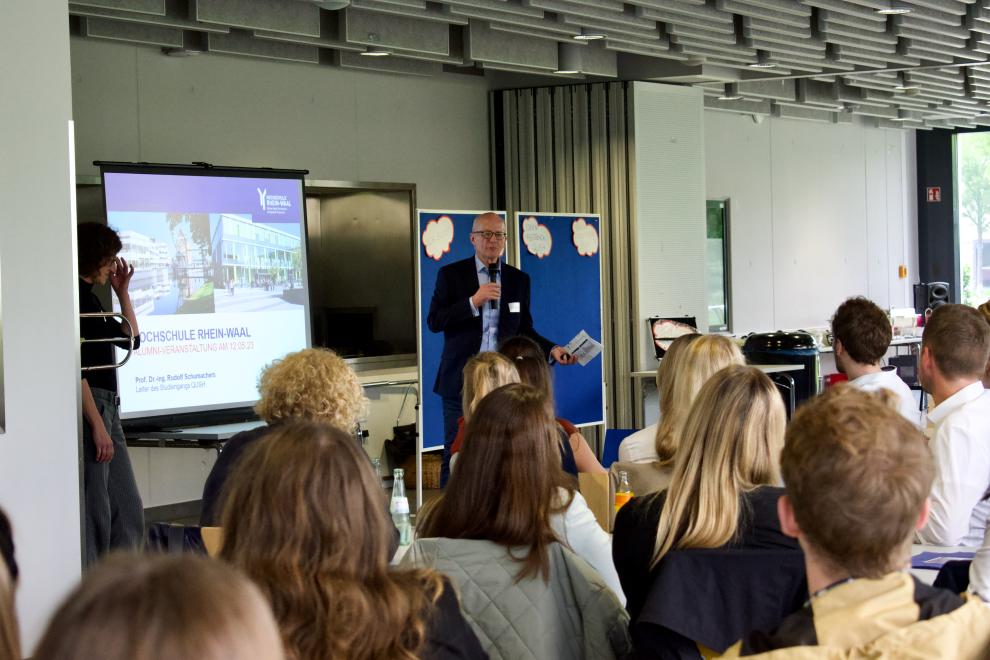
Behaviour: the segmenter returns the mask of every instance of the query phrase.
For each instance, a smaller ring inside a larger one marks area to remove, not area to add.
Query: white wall
[[[638,369],[647,370],[656,368],[651,334],[647,332],[646,319],[652,316],[694,316],[703,330],[707,328],[705,205],[705,133],[702,91],[698,88],[636,82],[633,86],[634,201],[632,243],[637,293],[633,298],[635,307],[636,362]]]
[[[165,57],[158,49],[74,37],[71,42],[73,110],[76,123],[78,174],[96,174],[92,160],[175,162],[205,161],[219,164],[310,169],[311,179],[416,183],[421,208],[485,208],[490,202],[487,81],[480,77],[453,74],[432,78],[391,75],[232,56]]]
[[[4,3],[0,31],[0,89],[4,90],[0,106],[0,267],[2,274],[3,367],[7,433],[0,435],[0,504],[12,518],[18,562],[22,570],[17,604],[22,628],[24,653],[29,656],[55,604],[76,581],[80,573],[79,394],[78,310],[70,144],[71,105],[66,3],[11,0]]]
[[[733,330],[738,333],[825,325],[840,302],[851,295],[866,295],[882,307],[911,306],[911,283],[917,279],[916,204],[914,200],[915,162],[913,131],[870,128],[857,123],[836,124],[768,118],[757,124],[749,115],[705,111],[706,198],[730,200]],[[899,280],[897,270],[900,264],[908,266],[908,278]]]

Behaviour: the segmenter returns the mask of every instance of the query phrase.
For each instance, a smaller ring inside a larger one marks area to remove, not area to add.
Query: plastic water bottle
[[[627,471],[619,471],[619,482],[615,491],[615,511],[618,512],[634,495],[629,482]]]
[[[381,469],[381,458],[372,458],[371,461],[374,471],[375,475],[379,482],[379,485],[384,487],[382,478]]]
[[[409,545],[411,541],[410,507],[406,496],[404,480],[404,469],[396,468],[393,472],[393,488],[390,506],[390,511],[394,524],[399,532],[399,542],[401,546]]]

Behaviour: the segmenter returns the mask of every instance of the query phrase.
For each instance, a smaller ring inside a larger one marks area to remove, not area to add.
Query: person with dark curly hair
[[[132,469],[120,420],[116,371],[111,368],[82,371],[83,443],[86,563],[91,564],[111,549],[137,548],[142,544],[144,529],[143,506]],[[140,346],[139,328],[128,290],[135,268],[118,256],[123,244],[116,232],[104,224],[89,222],[78,225],[77,236],[80,314],[106,312],[95,292],[94,287],[109,284],[128,323],[124,324],[112,318],[80,318],[80,337],[86,339],[133,338],[134,350]],[[81,344],[81,367],[113,365],[116,361],[112,345],[127,349],[129,342],[124,339],[118,342],[85,343]]]

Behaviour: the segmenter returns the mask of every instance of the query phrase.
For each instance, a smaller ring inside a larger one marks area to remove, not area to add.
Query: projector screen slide
[[[126,419],[239,407],[252,404],[258,399],[257,381],[262,368],[288,353],[309,346],[309,306],[307,289],[303,184],[299,174],[287,179],[253,174],[217,175],[215,169],[206,173],[118,172],[103,170],[107,223],[119,233],[123,246],[120,256],[136,268],[129,289],[140,328],[141,345],[128,362],[117,371],[122,417]]]

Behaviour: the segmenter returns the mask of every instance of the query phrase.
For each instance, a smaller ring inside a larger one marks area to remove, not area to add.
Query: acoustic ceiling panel
[[[402,4],[393,4],[384,0],[352,0],[351,4],[353,8],[379,12],[386,15],[408,16],[425,20],[458,25],[468,25],[468,19],[453,15],[446,6],[427,6],[424,1],[424,8],[415,8]]]
[[[74,0],[73,4],[89,7],[99,8],[124,10],[133,12],[164,16],[166,12],[165,0]]]
[[[341,68],[358,69],[406,75],[431,76],[439,75],[442,71],[442,64],[395,57],[368,57],[353,53],[344,52],[340,54],[340,64]]]
[[[320,10],[314,3],[288,0],[274,2],[270,0],[189,0],[194,3],[196,20],[226,24],[233,27],[281,32],[316,37],[320,36]]]
[[[256,39],[248,32],[240,30],[232,30],[229,35],[209,34],[207,42],[208,51],[213,52],[258,57],[268,59],[315,64],[319,62],[319,47]]]
[[[123,22],[97,18],[85,18],[82,26],[83,36],[165,47],[181,48],[183,44],[183,31],[179,29],[131,22]]]
[[[495,64],[522,66],[533,69],[554,71],[557,66],[557,46],[553,42],[504,33],[494,32],[486,24],[479,21],[472,21],[469,26],[466,45],[467,56],[473,61]]]
[[[450,51],[449,46],[449,28],[447,24],[400,16],[388,15],[361,9],[348,8],[343,11],[344,40],[351,43],[388,48],[395,48],[432,54],[448,55]]]
[[[207,32],[228,33],[230,29],[228,26],[211,23],[199,22],[180,16],[167,14],[161,15],[94,7],[77,3],[69,3],[69,15],[106,19],[122,22],[138,23],[168,27],[197,32]]]
[[[72,0],[68,12],[76,17],[72,29],[82,36],[159,46],[206,48],[210,51],[414,75],[497,69],[547,76],[558,70],[561,52],[572,53],[585,75],[631,80],[661,80],[675,84],[703,86],[709,108],[767,114],[779,106],[784,115],[822,121],[844,121],[857,114],[883,125],[934,127],[976,122],[990,105],[990,0],[897,0],[911,12],[893,17],[878,13],[888,0],[513,0],[352,0],[347,10],[323,10],[315,0]],[[737,82],[743,101],[717,101],[724,83]],[[392,51],[391,58],[359,57],[354,53],[374,47]],[[575,38],[596,38],[600,41],[581,46]]]

